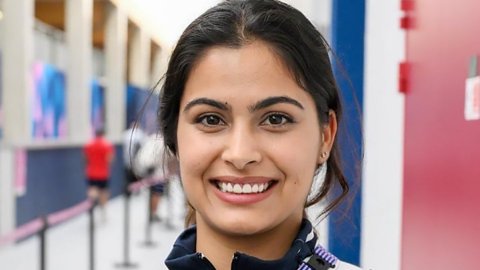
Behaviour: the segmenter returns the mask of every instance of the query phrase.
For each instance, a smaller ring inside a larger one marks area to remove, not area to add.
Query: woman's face
[[[229,235],[252,235],[300,223],[305,202],[317,164],[322,163],[321,153],[326,150],[324,140],[331,138],[322,134],[313,99],[307,92],[300,88],[286,67],[264,42],[257,41],[239,48],[215,47],[208,50],[191,71],[181,101],[177,132],[178,154],[182,179],[187,198],[196,211],[197,224],[204,224],[210,229]]]

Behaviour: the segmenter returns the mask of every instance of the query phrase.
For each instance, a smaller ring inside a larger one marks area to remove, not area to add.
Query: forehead
[[[255,42],[236,48],[225,47],[219,46],[208,49],[192,68],[186,83],[182,99],[182,103],[187,102],[191,99],[201,96],[217,97],[223,99],[237,98],[241,96],[253,96],[261,98],[261,96],[286,95],[301,99],[309,98],[309,94],[300,87],[285,64],[267,43],[256,41]]]

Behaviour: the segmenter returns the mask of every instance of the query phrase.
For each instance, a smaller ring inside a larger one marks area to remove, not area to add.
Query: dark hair
[[[97,137],[101,137],[105,135],[105,129],[102,127],[100,127],[96,129],[95,132],[95,136]]]
[[[181,100],[186,82],[193,67],[207,50],[214,46],[223,46],[233,48],[239,48],[256,40],[260,40],[268,44],[289,69],[292,75],[300,86],[311,95],[315,103],[317,112],[321,125],[327,124],[329,120],[329,111],[334,111],[340,123],[342,111],[338,87],[333,74],[329,54],[330,48],[324,38],[306,17],[301,12],[282,2],[273,0],[227,0],[206,11],[186,28],[179,40],[171,56],[160,96],[159,122],[165,141],[165,147],[173,154],[177,154],[177,138],[176,134]],[[348,192],[349,187],[341,168],[337,144],[335,141],[327,165],[327,170],[324,183],[312,199],[306,202],[306,207],[313,205],[325,198],[338,184],[341,189],[339,195],[332,199],[321,214],[326,214],[339,204]]]

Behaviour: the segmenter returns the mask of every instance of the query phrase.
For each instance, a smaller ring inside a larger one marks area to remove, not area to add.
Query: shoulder
[[[88,142],[88,143],[83,146],[85,147],[83,147],[85,151],[88,151],[95,146],[93,144],[92,142]]]
[[[338,262],[334,270],[362,270],[362,269],[356,266],[342,261],[338,261]]]
[[[113,143],[106,139],[107,138],[103,138],[99,141],[99,145],[101,145],[107,148],[112,148],[114,147]]]

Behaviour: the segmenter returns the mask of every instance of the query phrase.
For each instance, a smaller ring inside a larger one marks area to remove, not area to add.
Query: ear
[[[337,120],[335,112],[333,110],[329,110],[329,121],[321,126],[321,136],[322,140],[320,146],[318,158],[318,164],[321,164],[328,160],[332,148],[336,137],[337,129]]]

